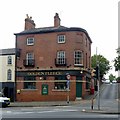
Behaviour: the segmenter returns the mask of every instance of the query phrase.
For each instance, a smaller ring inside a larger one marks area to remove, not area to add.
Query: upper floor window
[[[26,59],[24,60],[23,61],[24,66],[34,67],[35,64],[34,55],[31,51],[31,53],[27,53],[26,55]]]
[[[74,65],[83,65],[83,52],[79,50],[76,50],[74,53]]]
[[[8,60],[7,61],[8,65],[11,65],[12,63],[12,57],[10,56],[8,56]]]
[[[58,43],[65,43],[65,35],[58,35]]]
[[[34,38],[32,37],[28,38],[27,39],[27,45],[34,45]]]
[[[31,51],[31,53],[27,53],[26,55],[26,59],[29,60],[34,59],[34,55]]]
[[[11,69],[8,69],[7,74],[7,80],[12,80],[12,73]]]
[[[66,63],[65,58],[65,51],[58,51],[57,54],[57,64],[61,64],[62,65]]]

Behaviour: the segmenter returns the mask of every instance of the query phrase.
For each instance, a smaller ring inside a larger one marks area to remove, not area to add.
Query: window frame
[[[32,90],[36,89],[36,77],[34,76],[28,76],[24,77],[24,86],[23,84],[24,88],[25,89],[30,90],[28,89]],[[27,86],[27,87],[26,88],[26,86]],[[30,86],[30,87],[29,88],[29,86]],[[31,86],[32,86],[32,87],[31,88]]]
[[[64,35],[58,35],[57,38],[57,42],[60,43],[65,43],[66,40],[66,36]]]
[[[65,53],[65,51],[57,51],[57,64],[64,65],[62,64],[66,64]]]
[[[74,64],[75,66],[83,66],[83,52],[81,50],[76,50],[74,51]],[[76,55],[76,52],[81,53],[81,54],[79,55],[78,54]],[[80,56],[79,58],[78,56]],[[77,56],[77,57],[76,56]]]
[[[12,65],[12,56],[9,55],[7,59],[7,63],[8,65]]]
[[[67,88],[67,83],[66,76],[56,76],[55,78],[54,85],[54,89],[57,90],[66,90]]]
[[[28,37],[27,40],[27,45],[32,46],[30,45],[34,45],[34,37]],[[32,42],[31,43],[31,41],[32,41]]]
[[[30,52],[26,53],[26,60],[34,60],[34,53],[33,52]]]
[[[7,80],[12,80],[12,71],[13,70],[9,69],[7,71]]]

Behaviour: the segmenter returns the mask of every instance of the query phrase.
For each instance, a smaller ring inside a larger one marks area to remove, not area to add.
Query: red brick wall
[[[23,65],[23,59],[26,59],[26,53],[29,52],[34,52],[35,58],[35,69],[36,67],[43,68],[50,68],[51,65],[54,69],[56,67],[55,64],[55,60],[57,51],[62,50],[66,51],[67,65],[71,65],[71,67],[74,67],[74,50],[79,50],[83,51],[84,55],[84,67],[87,68],[85,67],[89,68],[90,66],[90,59],[91,53],[88,47],[88,44],[86,47],[85,42],[85,40],[86,38],[84,33],[79,32],[79,34],[83,34],[82,35],[78,35],[78,32],[62,32],[58,33],[54,33],[42,34],[30,35],[26,35],[18,36],[17,41],[17,48],[19,48],[21,49],[21,53],[20,60],[17,60],[17,66],[25,69],[25,67]],[[65,44],[58,44],[57,41],[57,35],[59,35],[60,34],[65,34],[66,36],[66,40]],[[35,44],[32,46],[27,46],[26,43],[26,38],[29,36],[34,36],[35,40]],[[86,52],[87,54],[87,67],[86,64]],[[89,41],[86,43],[89,44]],[[80,42],[81,41],[83,42]]]
[[[61,90],[55,90],[54,87],[54,82],[53,84],[52,80],[53,82],[52,77],[49,77],[47,81],[48,82],[36,82],[37,87],[36,88],[35,90],[31,90],[23,89],[23,82],[17,82],[17,90],[21,90],[20,91],[19,95],[17,92],[17,101],[61,101],[59,100],[64,101],[68,100],[67,99],[67,91],[63,90],[65,91]],[[76,99],[76,83],[74,79],[75,77],[73,76],[70,82],[70,100],[73,101]],[[48,95],[42,95],[42,84],[47,84],[48,86]],[[37,81],[39,81],[38,78]]]

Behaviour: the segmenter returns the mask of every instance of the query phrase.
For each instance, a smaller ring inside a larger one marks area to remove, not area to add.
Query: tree
[[[110,74],[109,77],[110,82],[111,82],[116,79],[116,78],[117,77],[112,74]]]
[[[119,55],[114,59],[113,63],[114,62],[115,71],[116,71],[120,70],[120,46],[117,50],[117,52],[115,52]]]
[[[93,55],[91,59],[91,66],[92,68],[96,68],[97,64],[99,65],[100,77],[100,78],[104,78],[103,77],[111,68],[110,63],[104,56],[100,55]]]

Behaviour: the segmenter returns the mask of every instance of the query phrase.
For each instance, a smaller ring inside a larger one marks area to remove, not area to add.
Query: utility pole
[[[96,62],[97,74],[97,79],[98,91],[98,110],[100,110],[100,71],[99,62],[97,58],[97,47],[96,50]]]

